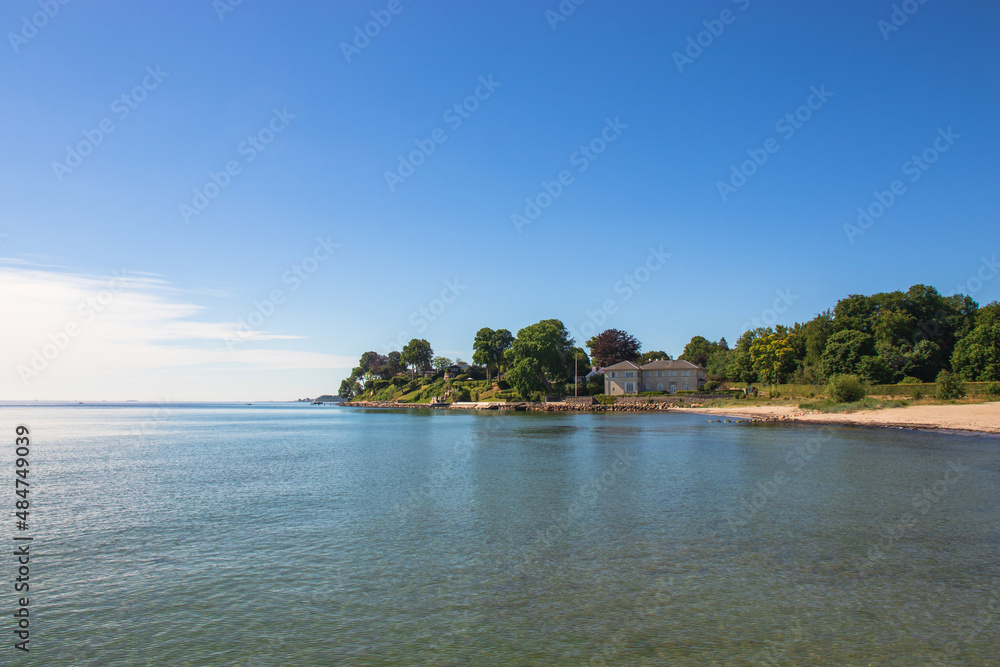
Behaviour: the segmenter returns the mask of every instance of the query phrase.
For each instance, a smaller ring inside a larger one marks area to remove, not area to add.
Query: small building
[[[454,364],[444,369],[444,379],[447,380],[451,379],[465,372],[465,368],[458,364]]]
[[[682,360],[660,360],[641,365],[627,361],[604,368],[605,394],[612,395],[635,395],[641,392],[656,392],[675,393],[679,391],[694,391],[702,389],[707,379],[705,368]]]

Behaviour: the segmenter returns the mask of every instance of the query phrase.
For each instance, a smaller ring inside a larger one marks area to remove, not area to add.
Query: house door
[[[673,383],[669,384],[670,390],[669,388],[670,393],[676,393],[677,389],[677,385]]]
[[[662,383],[658,383],[660,384],[657,384],[657,391],[663,391],[664,389],[664,387]]]

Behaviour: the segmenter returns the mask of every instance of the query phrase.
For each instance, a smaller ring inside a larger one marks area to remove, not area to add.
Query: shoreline
[[[941,430],[990,435],[1000,435],[1000,402],[974,404],[934,405],[913,406],[860,411],[847,413],[826,413],[801,409],[793,406],[773,406],[735,407],[673,408],[678,411],[745,418],[797,423],[941,431]]]
[[[495,403],[479,402],[457,403],[433,407],[428,404],[398,403],[367,401],[351,401],[340,404],[346,407],[389,409],[428,409],[547,412],[612,412],[616,413],[663,412],[697,413],[715,417],[732,417],[755,422],[797,423],[959,432],[1000,436],[1000,402],[945,405],[923,405],[843,413],[828,413],[806,410],[790,405],[778,405],[738,407],[681,407],[668,403],[615,405],[556,403]]]

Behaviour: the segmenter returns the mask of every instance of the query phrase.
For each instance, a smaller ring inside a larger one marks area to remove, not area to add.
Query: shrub
[[[1000,396],[1000,383],[996,382],[991,382],[986,385],[983,389],[983,393],[990,396]]]
[[[467,402],[472,400],[469,391],[466,389],[461,389],[457,391],[452,393],[451,396],[453,402]]]
[[[615,403],[617,396],[601,394],[596,396],[599,403],[603,405],[610,405]]]
[[[865,387],[860,380],[857,375],[847,374],[833,376],[830,380],[827,387],[827,393],[834,402],[841,403],[846,403],[859,401],[865,397],[866,391]]]
[[[712,392],[716,390],[719,386],[719,382],[713,380],[709,380],[703,385],[703,389],[707,392]]]
[[[935,397],[939,400],[949,400],[958,398],[965,395],[965,388],[964,384],[959,376],[946,370],[942,369],[936,379]]]
[[[920,388],[916,388],[912,394],[913,399],[915,400],[919,400],[923,398],[923,390]]]
[[[900,384],[922,384],[922,380],[918,378],[911,376],[905,376],[900,382]]]

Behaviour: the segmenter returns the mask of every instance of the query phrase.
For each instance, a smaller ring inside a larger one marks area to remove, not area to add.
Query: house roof
[[[629,361],[624,361],[613,365],[605,367],[603,370],[605,371],[612,370],[636,370],[642,368],[633,362]]]
[[[686,370],[695,369],[704,370],[703,368],[684,360],[663,360],[659,361],[654,361],[640,367],[644,370],[675,370],[682,369]]]

